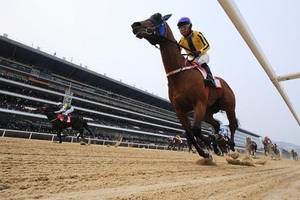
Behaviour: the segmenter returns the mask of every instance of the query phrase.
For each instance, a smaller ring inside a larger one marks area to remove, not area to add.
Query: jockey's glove
[[[193,51],[192,54],[195,58],[199,56],[200,54],[200,52],[198,51]]]

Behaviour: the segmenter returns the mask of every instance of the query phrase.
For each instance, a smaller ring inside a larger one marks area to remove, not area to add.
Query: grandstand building
[[[48,133],[53,133],[50,123],[45,116],[33,112],[34,109],[45,104],[53,107],[58,102],[71,101],[76,110],[71,114],[85,117],[94,134],[88,137],[113,140],[121,137],[125,140],[138,142],[158,144],[165,144],[168,136],[174,136],[183,132],[182,127],[178,121],[171,103],[167,100],[126,84],[90,70],[86,68],[42,51],[10,39],[5,35],[0,37],[0,126],[1,129],[10,129]],[[250,135],[253,140],[259,145],[259,149],[263,148],[261,143],[260,136],[242,129],[238,129],[235,135],[235,139],[237,147],[244,147],[246,135]],[[208,125],[203,122],[203,132],[207,134],[214,130]]]

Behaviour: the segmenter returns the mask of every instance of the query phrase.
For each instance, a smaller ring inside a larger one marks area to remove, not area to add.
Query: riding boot
[[[212,88],[215,88],[216,87],[214,79],[211,71],[208,65],[206,64],[208,63],[204,63],[200,66],[202,67],[206,70],[207,74],[207,76],[205,80],[204,79],[205,84]]]

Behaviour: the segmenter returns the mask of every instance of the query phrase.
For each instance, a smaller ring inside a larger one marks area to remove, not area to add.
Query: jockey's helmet
[[[267,135],[266,137],[265,135],[264,140],[268,140],[269,139]]]
[[[192,24],[190,19],[187,17],[184,17],[180,18],[180,19],[177,24],[178,28],[179,28],[185,25],[190,25],[190,30],[192,28]]]
[[[246,137],[247,142],[248,140],[251,141],[251,137],[249,136]]]

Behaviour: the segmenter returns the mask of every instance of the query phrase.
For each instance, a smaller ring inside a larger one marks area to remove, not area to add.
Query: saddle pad
[[[207,76],[207,73],[203,67],[197,66],[197,68],[201,73],[203,76],[205,80]],[[215,77],[214,76],[215,85],[216,83],[216,88],[222,88],[221,82],[219,78]]]

